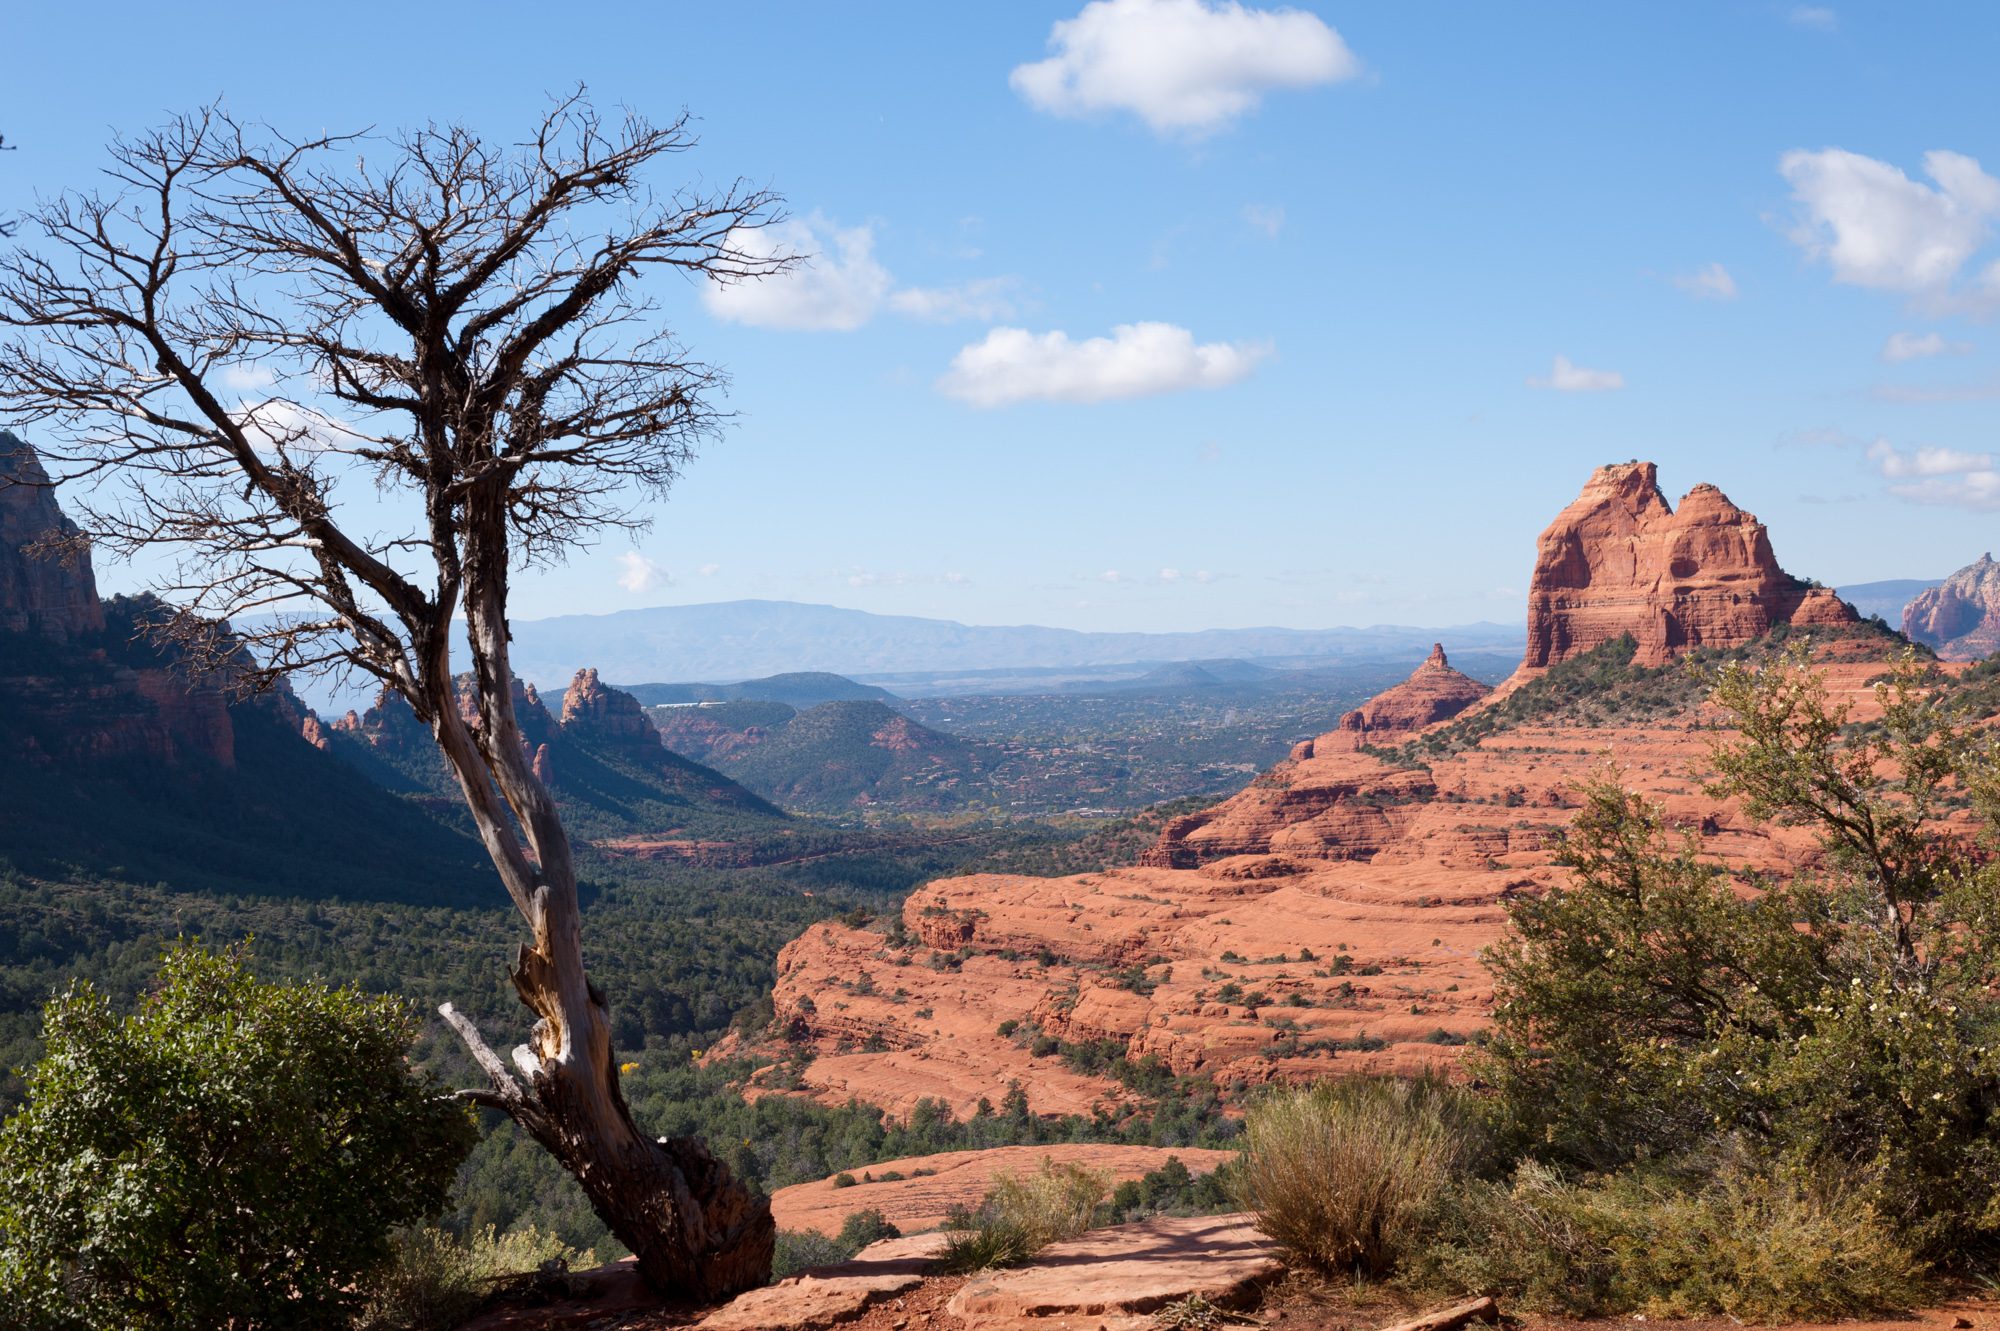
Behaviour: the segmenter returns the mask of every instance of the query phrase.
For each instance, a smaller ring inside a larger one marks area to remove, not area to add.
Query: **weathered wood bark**
[[[472,727],[456,695],[432,699],[433,734],[454,770],[490,855],[534,934],[517,952],[510,974],[518,995],[537,1016],[529,1040],[512,1051],[520,1082],[485,1047],[469,1021],[446,1005],[440,1011],[473,1049],[493,1088],[468,1097],[507,1112],[577,1178],[600,1218],[633,1252],[648,1283],[661,1293],[707,1303],[761,1284],[769,1275],[776,1233],[767,1198],[753,1197],[697,1139],[650,1139],[637,1128],[620,1090],[606,1000],[586,974],[572,848],[551,795],[534,775],[515,711],[505,614],[507,570],[504,545],[474,537],[465,543],[465,598],[480,725]],[[448,669],[426,672],[449,683]],[[496,486],[489,502],[505,499]]]

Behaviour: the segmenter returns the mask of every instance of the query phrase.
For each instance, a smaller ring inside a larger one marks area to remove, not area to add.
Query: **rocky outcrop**
[[[618,747],[637,747],[650,750],[661,747],[659,733],[632,694],[603,685],[595,667],[578,670],[564,695],[560,722],[565,733],[582,736]]]
[[[79,544],[78,529],[60,510],[49,477],[32,447],[10,433],[0,431],[0,631],[29,632],[63,643],[100,634],[106,626],[87,551]]]
[[[1856,622],[1856,614],[1827,589],[1793,578],[1777,564],[1764,525],[1710,484],[1697,485],[1675,510],[1659,488],[1653,462],[1600,466],[1580,494],[1541,535],[1530,588],[1524,670],[1538,670],[1572,658],[1628,633],[1638,641],[1635,663],[1653,667],[1695,647],[1735,647],[1761,637],[1778,624],[1833,626]]]
[[[1441,644],[1435,644],[1430,655],[1407,680],[1381,693],[1362,706],[1342,716],[1338,728],[1364,742],[1405,734],[1453,717],[1491,693],[1491,687],[1451,667]]]
[[[1905,607],[1902,628],[1907,637],[1931,647],[1945,660],[1978,660],[2000,650],[2000,566],[1989,553],[1949,577],[1941,586],[1922,592]]]

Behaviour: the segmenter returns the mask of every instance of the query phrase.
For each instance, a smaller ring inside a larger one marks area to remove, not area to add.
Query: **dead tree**
[[[636,1126],[621,1093],[605,997],[587,976],[572,847],[549,791],[535,778],[517,723],[509,662],[508,579],[520,569],[556,562],[607,529],[631,529],[720,422],[720,374],[690,357],[667,329],[645,279],[665,271],[698,281],[753,280],[783,267],[745,239],[777,217],[774,196],[746,186],[655,195],[646,169],[694,145],[688,124],[601,119],[581,93],[557,103],[524,143],[498,146],[459,126],[293,141],[210,108],[110,147],[109,188],[47,202],[28,218],[37,237],[0,262],[0,416],[33,430],[93,542],[168,569],[158,590],[185,610],[170,627],[182,649],[241,666],[245,644],[256,654],[253,682],[293,672],[360,671],[406,698],[447,758],[501,881],[531,933],[513,958],[512,983],[537,1020],[507,1068],[460,1013],[444,1008],[492,1084],[463,1096],[507,1113],[567,1167],[661,1294],[711,1301],[766,1279],[774,1240],[769,1211],[694,1139],[654,1140]],[[464,708],[452,674],[455,625],[476,683]]]

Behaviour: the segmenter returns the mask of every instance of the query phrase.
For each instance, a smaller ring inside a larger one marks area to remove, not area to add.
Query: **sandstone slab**
[[[1250,1216],[1238,1214],[1208,1217],[1164,1218],[1099,1230],[1047,1248],[1029,1265],[970,1279],[950,1300],[947,1310],[975,1326],[1036,1320],[1073,1327],[1142,1324],[1144,1315],[1196,1294],[1224,1308],[1240,1302],[1258,1285],[1277,1276],[1282,1268],[1272,1242],[1257,1230]]]
[[[943,1242],[942,1235],[930,1234],[885,1240],[865,1248],[850,1262],[805,1272],[770,1286],[747,1292],[696,1323],[707,1331],[818,1331],[856,1318],[874,1304],[919,1286]]]

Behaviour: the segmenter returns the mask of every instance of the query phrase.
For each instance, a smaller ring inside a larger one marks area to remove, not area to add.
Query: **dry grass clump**
[[[477,1311],[502,1283],[519,1276],[597,1266],[594,1250],[576,1251],[556,1236],[531,1226],[499,1236],[491,1225],[465,1239],[434,1227],[410,1230],[397,1235],[395,1261],[374,1280],[369,1302],[355,1323],[356,1331],[442,1331],[455,1326]]]
[[[1110,1192],[1110,1175],[1072,1163],[1058,1164],[1046,1156],[1034,1174],[997,1177],[979,1208],[952,1216],[948,1240],[939,1260],[939,1268],[950,1274],[1020,1264],[1050,1244],[1085,1232]]]
[[[1298,1262],[1325,1274],[1388,1275],[1419,1240],[1421,1223],[1469,1159],[1475,1136],[1462,1109],[1462,1094],[1440,1081],[1352,1078],[1272,1093],[1250,1109],[1245,1125],[1246,1154],[1238,1191],[1244,1206],[1258,1216],[1260,1228]]]

